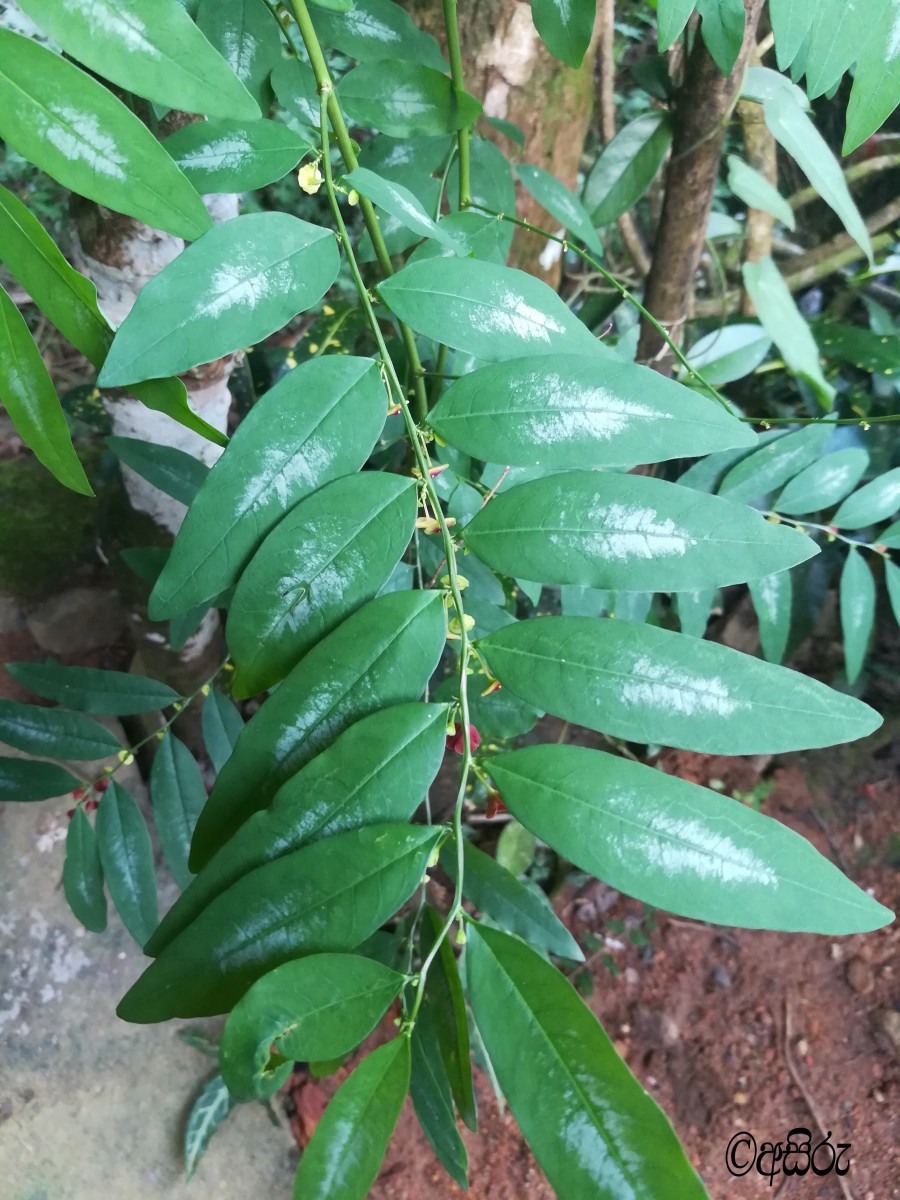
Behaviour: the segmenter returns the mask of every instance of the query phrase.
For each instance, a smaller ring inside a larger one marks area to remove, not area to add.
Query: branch
[[[900,153],[883,155],[856,163],[845,170],[844,177],[848,185],[858,183],[871,175],[900,166]],[[796,212],[821,198],[815,188],[808,186],[789,197],[788,202],[791,208]]]

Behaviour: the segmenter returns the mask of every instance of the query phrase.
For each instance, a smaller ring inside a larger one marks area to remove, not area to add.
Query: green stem
[[[459,31],[457,12],[457,0],[443,0],[443,11],[452,82],[457,99],[464,90],[464,82]],[[457,137],[459,164],[459,180],[458,203],[461,211],[471,204],[470,164],[470,130],[467,126],[459,130]]]
[[[815,530],[826,534],[829,539],[840,541],[849,546],[871,551],[883,559],[890,559],[890,555],[884,551],[877,548],[877,543],[868,543],[847,537],[841,533],[834,527],[800,519],[800,520],[788,517],[776,511],[767,511],[764,516],[779,523],[784,523],[802,532],[809,530]]]

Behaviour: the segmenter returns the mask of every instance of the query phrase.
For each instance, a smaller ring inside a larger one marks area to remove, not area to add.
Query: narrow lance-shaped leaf
[[[81,786],[80,781],[63,768],[51,763],[0,755],[0,803],[17,802],[34,802],[62,796]]]
[[[64,759],[86,760],[106,757],[118,753],[123,747],[113,733],[88,717],[79,714],[7,700],[0,700],[0,741],[26,752]]]
[[[104,889],[104,881],[95,832],[81,805],[77,805],[71,819],[66,840],[66,856],[63,868],[63,884],[66,900],[77,919],[91,932],[100,933],[105,930],[107,922],[107,907]]]
[[[728,170],[728,185],[732,192],[741,199],[750,207],[769,213],[789,229],[795,229],[795,219],[792,209],[773,184],[763,175],[741,159],[734,155],[729,155],[727,160]],[[743,13],[743,1],[739,1]]]
[[[674,598],[681,631],[685,635],[700,638],[704,637],[717,592],[713,590],[696,590],[677,593]]]
[[[839,528],[858,529],[892,517],[900,506],[900,467],[896,467],[875,478],[845,499],[832,518],[832,524]]]
[[[774,505],[777,511],[793,516],[809,514],[829,508],[840,501],[855,488],[867,469],[869,462],[869,455],[865,450],[857,447],[850,447],[824,456],[812,463],[787,483]]]
[[[280,122],[265,120],[240,121],[215,119],[207,121],[190,123],[164,140],[163,146],[194,186],[204,193],[241,192],[255,190],[281,179],[297,165],[310,146],[301,136]]]
[[[427,998],[420,1007],[411,1038],[411,1067],[410,1092],[420,1125],[437,1157],[448,1173],[463,1190],[468,1190],[468,1155],[458,1130],[450,1086],[442,1058],[435,1018]]]
[[[366,168],[359,167],[344,176],[345,181],[354,189],[420,236],[433,238],[458,254],[465,254],[465,247],[430,217],[421,203],[412,192],[401,184],[381,177]]]
[[[596,11],[594,0],[532,0],[532,18],[542,40],[553,55],[571,67],[579,69],[591,41]]]
[[[84,495],[93,496],[93,491],[73,446],[69,428],[53,383],[39,350],[23,317],[5,290],[0,286],[0,399],[18,434],[41,463],[64,486]]]
[[[727,472],[719,486],[719,494],[735,501],[753,501],[765,496],[778,488],[820,457],[833,431],[831,423],[823,422],[807,426],[771,442],[740,461]]]
[[[885,578],[890,602],[896,623],[900,624],[900,567],[890,560],[885,560]]]
[[[172,734],[167,734],[158,746],[151,769],[150,790],[155,826],[166,860],[179,887],[186,888],[193,877],[187,866],[191,838],[196,822],[207,796],[197,763],[187,746]]]
[[[700,372],[707,383],[715,387],[742,378],[754,372],[767,356],[772,344],[772,339],[758,323],[736,323],[715,330],[703,336],[691,347],[686,356],[687,360],[694,369]],[[679,368],[679,377],[682,382],[691,383],[693,378],[685,368]]]
[[[526,1139],[557,1195],[568,1200],[617,1200],[621,1197],[677,1197],[681,1200],[705,1200],[706,1193],[665,1117],[617,1055],[606,1034],[569,982],[538,954],[510,935],[471,923],[467,948],[467,975],[475,1019],[500,1085]]]
[[[524,825],[569,861],[613,887],[644,902],[684,916],[733,926],[844,935],[878,928],[891,918],[888,910],[870,898],[798,834],[748,806],[645,765],[581,746],[530,746],[489,759],[488,768],[508,807]]]
[[[672,138],[671,123],[666,113],[654,112],[637,118],[623,127],[603,149],[586,180],[583,196],[584,205],[594,224],[602,227],[610,224],[634,205],[647,190],[661,167]]]
[[[192,1176],[213,1135],[234,1107],[236,1102],[229,1092],[220,1074],[215,1074],[203,1087],[191,1109],[185,1129],[184,1146],[185,1174],[189,1180]]]
[[[575,617],[547,617],[510,625],[481,640],[479,647],[496,677],[516,695],[559,717],[627,740],[675,746],[713,754],[775,753],[840,743],[868,735],[882,723],[879,715],[867,706],[812,679],[710,642],[693,639],[659,628],[616,620]]]
[[[51,663],[11,663],[4,666],[10,675],[35,694],[81,712],[99,715],[120,716],[137,714],[167,707],[179,698],[178,693],[164,683],[132,673],[81,667],[69,667]]]
[[[198,238],[213,226],[201,198],[149,131],[120,100],[73,64],[33,40],[7,30],[0,30],[0,137],[62,185],[88,198],[187,240]]]
[[[377,1176],[409,1086],[410,1070],[410,1043],[408,1037],[401,1036],[370,1053],[335,1093],[301,1158],[294,1189],[295,1200],[331,1200],[338,1195],[344,1200],[364,1200]]]
[[[439,1046],[452,1095],[461,1118],[473,1132],[477,1132],[477,1111],[471,1060],[467,1013],[457,960],[449,939],[444,938],[429,971],[426,987],[426,996],[432,1008]],[[435,910],[426,905],[421,934],[423,956],[430,952],[444,922]]]
[[[841,574],[840,585],[840,612],[844,644],[846,676],[850,684],[855,683],[862,671],[874,623],[876,594],[874,577],[861,552],[855,547],[851,547]]]
[[[843,154],[848,155],[876,132],[900,102],[900,42],[895,35],[898,10],[897,0],[883,0],[880,17],[872,28],[856,66],[853,85],[847,110],[847,126],[843,146]]]
[[[233,702],[221,692],[213,688],[204,701],[201,718],[204,743],[208,754],[217,772],[221,771],[231,754],[244,725],[243,718]]]
[[[667,50],[682,32],[688,20],[696,5],[696,0],[658,0],[657,7],[658,46],[660,52]]]
[[[129,437],[110,436],[106,440],[110,448],[127,467],[161,491],[184,504],[189,505],[208,476],[210,468],[198,458],[176,447]]]
[[[791,572],[783,571],[750,583],[750,592],[759,623],[760,638],[763,655],[769,662],[778,663],[782,662],[787,647],[791,626],[793,603],[793,586]]]
[[[540,204],[591,251],[598,256],[603,256],[603,248],[589,215],[580,200],[569,191],[556,177],[539,167],[528,164],[518,164],[516,170],[519,180],[535,200]],[[593,1],[590,6],[593,13]]]
[[[148,940],[158,921],[158,903],[151,842],[146,823],[134,799],[127,790],[112,779],[101,800],[97,811],[96,830],[100,859],[110,895],[125,927],[141,947]]]

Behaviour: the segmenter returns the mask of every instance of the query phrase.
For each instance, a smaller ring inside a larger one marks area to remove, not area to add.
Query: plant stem
[[[839,532],[835,527],[816,523],[801,519],[790,518],[776,511],[767,511],[764,516],[779,523],[784,523],[802,532],[809,530],[815,530],[826,534],[829,539],[841,541],[849,546],[871,551],[881,558],[890,560],[890,555],[885,551],[877,548],[878,543],[867,543],[856,539],[852,539]]]
[[[459,30],[457,14],[457,0],[443,0],[443,10],[452,82],[457,99],[464,90],[464,83]],[[458,130],[457,140],[459,163],[459,180],[458,201],[460,210],[465,209],[471,203],[469,126]]]

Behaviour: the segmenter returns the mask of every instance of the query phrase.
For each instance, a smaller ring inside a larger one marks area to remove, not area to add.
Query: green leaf
[[[503,1091],[526,1139],[557,1195],[568,1200],[618,1200],[625,1197],[676,1197],[680,1200],[705,1200],[706,1193],[663,1113],[628,1071],[596,1019],[567,980],[535,952],[510,935],[470,923],[466,971],[476,1023]]]
[[[814,513],[829,508],[840,501],[855,488],[867,469],[869,462],[869,455],[864,449],[851,447],[828,454],[812,463],[789,481],[774,505],[777,511],[793,516]]]
[[[345,112],[351,121],[396,137],[453,133],[474,123],[482,112],[481,104],[466,92],[456,92],[449,77],[438,70],[405,61],[392,61],[390,71],[386,72],[380,60],[355,67],[342,78],[337,88],[337,95]]]
[[[201,0],[196,16],[197,25],[226,61],[264,113],[268,111],[271,94],[268,81],[270,73],[282,59],[282,45],[278,25],[262,0]],[[223,113],[218,115],[239,117],[256,113]]]
[[[556,177],[539,167],[527,164],[518,164],[516,170],[519,180],[532,197],[590,250],[600,258],[603,254],[603,248],[589,215],[580,200],[569,191]],[[591,6],[593,20],[593,3]]]
[[[508,248],[505,243],[505,228],[509,224],[485,214],[468,209],[461,212],[450,212],[439,220],[438,225],[453,241],[455,248],[461,244],[465,252],[471,257],[505,265]],[[435,240],[429,240],[421,243],[415,248],[407,261],[416,262],[431,258],[450,257],[458,256],[458,250]]]
[[[238,698],[258,694],[283,678],[318,640],[381,590],[411,540],[417,507],[414,480],[377,472],[366,472],[333,481],[299,503],[271,532],[251,560],[236,587],[225,634],[237,670],[231,687]]]
[[[149,131],[123,103],[76,66],[31,39],[0,28],[0,137],[65,187],[106,206],[190,241],[199,237],[213,225],[201,198]]]
[[[652,112],[631,121],[604,147],[591,170],[584,186],[583,201],[594,225],[600,227],[612,224],[620,216],[632,208],[649,187],[661,167],[671,142],[671,123],[667,115],[661,112]]]
[[[834,398],[834,389],[824,377],[819,360],[819,351],[808,324],[798,308],[785,281],[771,258],[765,257],[755,262],[745,262],[742,267],[743,280],[762,324],[782,354],[787,368],[805,378],[815,390],[823,407],[829,408]]]
[[[556,716],[630,741],[668,745],[714,754],[776,753],[840,743],[865,736],[881,725],[881,717],[867,706],[798,673],[768,664],[720,645],[694,639],[659,628],[611,619],[549,617],[508,626],[478,643],[496,677],[515,694]]]
[[[518,125],[505,119],[487,116],[486,119],[489,124],[520,147],[524,149],[525,145],[525,134]]]
[[[743,0],[697,0],[696,7],[702,19],[701,34],[705,45],[721,73],[726,76],[730,75],[739,56],[744,36],[746,17]]]
[[[684,29],[696,5],[697,0],[657,0],[658,50],[662,52],[668,49],[680,35]]]
[[[896,622],[900,625],[900,568],[890,560],[885,560],[885,580],[889,598]]]
[[[178,885],[183,889],[189,885],[193,877],[187,866],[187,862],[192,834],[207,795],[198,766],[188,747],[170,732],[158,746],[153,761],[150,778],[150,791],[155,827],[165,858]]]
[[[851,195],[839,163],[791,90],[781,89],[764,102],[765,121],[774,138],[794,158],[820,196],[836,213],[850,235],[858,244],[871,264],[873,260],[872,245],[862,217]]]
[[[880,16],[873,25],[856,66],[853,85],[847,109],[847,125],[842,152],[847,155],[857,148],[881,127],[900,101],[900,44],[894,34],[900,6],[896,0],[889,0],[883,4]]]
[[[221,771],[231,754],[244,725],[243,718],[233,702],[220,691],[212,688],[204,702],[202,712],[202,728],[204,743],[208,754],[217,772]]]
[[[440,1053],[457,1109],[461,1118],[473,1132],[477,1132],[477,1111],[472,1070],[467,1013],[457,960],[449,939],[445,938],[440,944],[437,956],[432,963],[427,977],[425,998],[432,1010]],[[426,905],[421,931],[422,955],[427,955],[432,950],[443,922],[435,910]]]
[[[442,1058],[435,1020],[431,1006],[426,1000],[420,1008],[411,1037],[411,1067],[410,1092],[419,1123],[437,1157],[448,1173],[464,1191],[468,1189],[468,1154],[458,1131],[449,1082]]]
[[[0,803],[19,802],[32,802],[64,796],[80,786],[80,781],[65,770],[55,764],[0,755]]]
[[[900,549],[900,521],[897,521],[883,530],[878,539],[880,544],[891,549]]]
[[[727,159],[728,171],[728,186],[735,195],[746,203],[749,207],[769,213],[790,230],[795,230],[795,219],[792,209],[776,188],[765,176],[735,155],[729,155]],[[743,4],[740,0],[741,13],[743,18]]]
[[[362,62],[388,61],[392,64],[399,62],[410,62],[442,72],[448,69],[435,38],[419,29],[408,12],[390,0],[355,0],[354,9],[340,14],[315,10],[310,14],[319,40],[325,45]]]
[[[249,118],[259,117],[259,107],[221,56],[216,52],[177,0],[64,0],[24,0],[19,6],[73,58],[131,93],[171,108],[218,117]]]
[[[108,757],[119,752],[123,748],[115,735],[98,723],[80,714],[0,699],[0,741],[23,751],[63,759],[88,760]]]
[[[249,816],[267,805],[281,785],[354,721],[382,707],[418,699],[437,663],[445,641],[444,613],[439,592],[390,593],[366,604],[312,648],[243,730],[232,756],[224,766],[198,824],[191,855],[191,870],[198,870]]]
[[[184,1145],[185,1174],[189,1180],[192,1176],[213,1135],[235,1106],[236,1102],[229,1092],[220,1074],[216,1074],[203,1087],[191,1109],[185,1131]]]
[[[876,594],[874,577],[863,556],[855,547],[851,546],[840,577],[840,611],[845,653],[845,669],[848,682],[852,685],[858,679],[863,667],[874,624]]]
[[[817,5],[815,14],[810,22],[810,37],[806,61],[806,76],[809,95],[813,99],[829,91],[838,84],[845,71],[854,65],[872,35],[872,26],[879,23],[878,19],[885,8],[891,6],[891,0],[836,0],[825,0],[824,5]]]
[[[543,357],[518,359],[481,368],[452,383],[429,415],[429,423],[444,440],[474,457],[515,466],[538,466],[560,469],[625,466],[757,444],[753,432],[718,405],[648,369],[610,357],[599,360],[596,355],[550,354]]]
[[[709,589],[766,575],[806,560],[818,551],[815,542],[784,526],[771,525],[754,510],[665,481],[640,476],[571,471],[529,481],[493,497],[464,529],[464,540],[484,562],[503,575],[533,578],[548,584],[572,584],[631,591],[683,591]]]
[[[0,399],[18,434],[42,464],[64,486],[84,495],[93,496],[93,491],[73,446],[69,428],[55,389],[40,352],[23,317],[5,290],[0,286]]]
[[[833,426],[829,421],[804,427],[770,443],[743,459],[728,471],[719,486],[719,494],[735,501],[752,501],[763,497],[781,487],[786,482],[820,458],[833,432]]]
[[[78,711],[97,715],[120,716],[132,715],[168,707],[179,698],[177,693],[166,684],[136,674],[90,668],[61,666],[55,662],[41,663],[10,663],[5,665],[6,671],[21,684],[40,697],[52,700]]]
[[[350,186],[418,235],[435,239],[456,254],[466,253],[463,245],[444,228],[432,220],[421,203],[412,192],[401,184],[381,177],[366,168],[359,167],[345,175],[344,179]]]
[[[232,1095],[240,1102],[264,1098],[277,1092],[293,1068],[293,1061],[320,1061],[340,1058],[356,1048],[374,1029],[401,988],[405,977],[376,961],[351,954],[316,954],[285,964],[258,979],[236,1005],[226,1023],[220,1046],[220,1060],[223,1077]]]
[[[337,355],[311,360],[292,370],[254,405],[207,478],[176,537],[172,552],[155,586],[148,606],[151,619],[163,619],[212,599],[234,584],[267,533],[305,496],[334,477],[360,469],[370,453],[384,424],[386,397],[377,364],[371,359]]]
[[[790,634],[793,605],[793,586],[791,572],[783,571],[749,583],[749,588],[754,607],[758,618],[761,644],[763,655],[769,662],[782,663]]]
[[[523,824],[570,862],[628,895],[683,916],[732,926],[830,934],[849,934],[881,927],[891,916],[795,832],[746,805],[643,764],[580,746],[545,745],[527,747],[488,760],[487,767],[509,808]]]
[[[770,0],[769,6],[772,26],[775,37],[775,45],[778,67],[783,70],[790,66],[800,53],[807,39],[814,16],[821,7],[812,0]]]
[[[104,793],[97,810],[96,831],[100,858],[109,893],[126,929],[142,947],[158,924],[158,904],[151,841],[144,817],[130,793],[113,779]]]
[[[79,922],[91,932],[102,933],[107,927],[107,905],[104,890],[104,880],[95,831],[80,804],[75,809],[70,822],[66,840],[66,856],[63,868],[63,884],[66,901]]]
[[[491,263],[467,259],[439,260],[411,263],[378,286],[378,293],[394,314],[418,332],[487,362],[532,355],[547,355],[553,351],[611,356],[548,285],[521,271]]]
[[[410,1072],[410,1040],[401,1036],[370,1053],[343,1083],[330,1102],[301,1158],[294,1188],[294,1199],[299,1200],[364,1200],[377,1176],[409,1086]]]
[[[900,505],[900,466],[877,477],[844,500],[830,522],[838,528],[858,529],[892,517]]]
[[[127,437],[111,436],[106,439],[107,444],[122,463],[162,492],[186,505],[190,505],[209,473],[210,468],[191,454],[172,446]]]
[[[209,362],[264,338],[321,299],[337,277],[340,256],[332,232],[284,213],[264,212],[244,215],[219,225],[181,254],[145,284],[127,318],[117,332],[98,381],[101,386],[124,386],[140,380],[181,373],[199,364]]]
[[[409,819],[435,778],[443,756],[448,711],[446,705],[411,703],[386,708],[355,723],[280,788],[269,807],[252,815],[238,833],[218,850],[166,915],[145,950],[154,957],[218,895],[249,872],[310,842],[363,826]]]
[[[579,68],[592,39],[596,9],[595,0],[532,0],[532,18],[542,40],[553,55],[572,68]]]
[[[122,1000],[116,1010],[122,1019],[143,1024],[176,1016],[207,1016],[229,1011],[256,980],[283,963],[310,954],[352,951],[396,912],[417,886],[440,832],[432,828],[381,823],[313,843],[254,870],[216,898],[192,923],[163,949]]]
[[[825,318],[812,324],[812,330],[823,356],[831,361],[852,364],[861,370],[885,374],[889,377],[895,372],[900,355],[900,334],[895,333],[892,326],[876,329],[874,321],[871,329]]]
[[[303,135],[315,138],[320,123],[320,104],[315,75],[309,63],[299,59],[292,58],[280,61],[272,73],[270,81],[278,103],[299,126]]]
[[[524,875],[535,859],[536,838],[517,821],[511,821],[504,825],[499,836],[495,852],[497,864],[512,874],[514,878]]]
[[[465,840],[463,846],[464,872],[463,894],[482,913],[508,932],[517,935],[535,947],[574,961],[583,961],[584,956],[576,941],[558,918],[543,893],[520,882],[506,867]],[[458,878],[455,847],[447,846],[441,850],[441,864],[454,881]]]
[[[681,632],[687,636],[704,638],[710,616],[710,611],[715,601],[716,591],[697,590],[676,593],[675,602]]]
[[[310,147],[299,135],[280,122],[265,120],[242,121],[217,119],[187,125],[166,139],[163,146],[194,186],[203,193],[220,193],[252,191],[277,181],[293,170]]]

